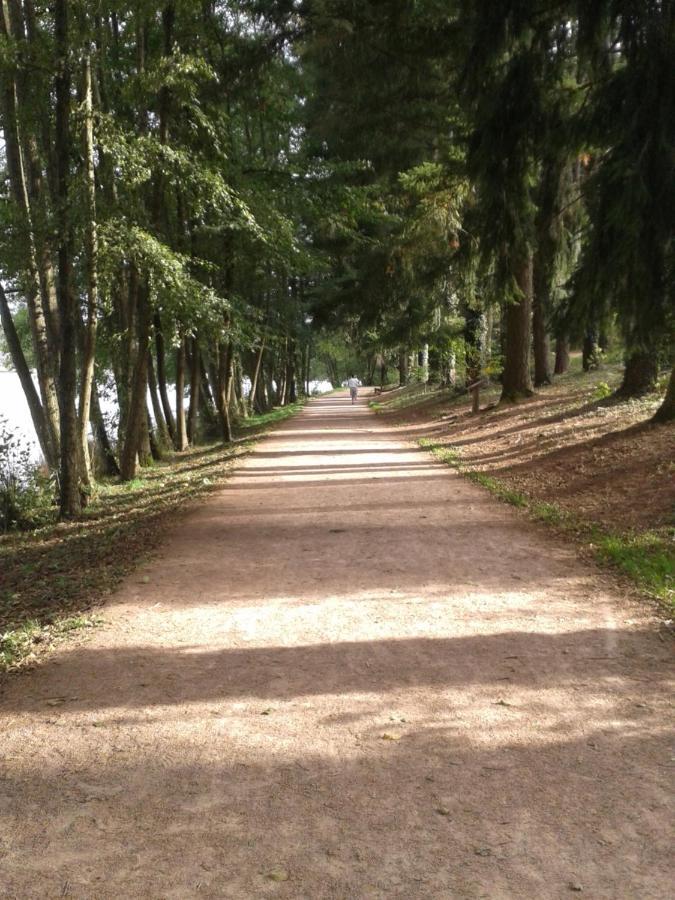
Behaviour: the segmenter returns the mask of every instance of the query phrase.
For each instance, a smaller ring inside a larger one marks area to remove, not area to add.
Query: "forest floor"
[[[401,435],[420,442],[437,456],[512,505],[526,508],[536,518],[559,527],[632,578],[640,588],[663,603],[668,614],[675,608],[675,423],[654,425],[650,420],[661,401],[662,393],[619,403],[610,393],[620,382],[621,366],[610,366],[584,375],[580,370],[580,359],[574,358],[574,371],[519,405],[498,405],[498,385],[483,393],[481,414],[472,415],[468,396],[450,397],[447,392],[427,391],[420,387],[386,392],[372,404],[388,424],[396,426]]]
[[[580,892],[594,900],[663,900],[672,896],[669,796],[672,773],[672,674],[669,639],[655,613],[594,562],[580,557],[574,544],[502,503],[407,440],[409,426],[397,429],[339,393],[312,403],[258,444],[223,488],[203,499],[165,531],[160,551],[130,574],[103,608],[100,628],[77,631],[34,666],[7,677],[2,688],[3,748],[0,832],[3,898],[231,898],[456,900],[460,898],[564,898]]]

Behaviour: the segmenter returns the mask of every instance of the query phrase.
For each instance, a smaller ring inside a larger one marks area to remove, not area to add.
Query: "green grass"
[[[665,533],[653,532],[638,534],[622,534],[611,532],[595,523],[584,520],[552,503],[535,500],[523,492],[511,488],[498,479],[482,472],[469,469],[462,464],[461,455],[456,448],[438,443],[430,439],[423,438],[418,441],[419,446],[430,451],[436,459],[454,468],[465,477],[489,491],[501,501],[526,511],[531,518],[557,528],[581,540],[593,550],[597,559],[627,575],[643,592],[662,603],[671,612],[675,612],[675,529],[668,529]]]
[[[293,403],[282,407],[278,407],[266,413],[254,415],[247,418],[238,420],[237,425],[237,429],[243,433],[257,432],[285,420],[293,415],[306,405],[307,400],[303,398]]]

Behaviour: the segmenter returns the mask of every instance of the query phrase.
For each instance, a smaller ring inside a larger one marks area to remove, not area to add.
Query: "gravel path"
[[[408,444],[370,412],[363,399],[354,408],[341,393],[317,400],[263,441],[224,488],[182,519],[156,558],[139,568],[102,612],[107,623],[88,638],[64,644],[30,673],[10,678],[3,691],[0,772],[0,898],[341,898],[565,898],[569,896],[639,900],[672,897],[668,798],[673,766],[669,712],[668,649],[647,615],[625,599],[605,574],[578,559],[574,550]]]

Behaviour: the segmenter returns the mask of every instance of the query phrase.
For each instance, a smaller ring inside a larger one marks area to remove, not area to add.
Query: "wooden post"
[[[467,387],[467,391],[472,395],[472,413],[475,414],[480,411],[480,391],[481,387],[487,386],[487,381],[484,379],[480,379]]]

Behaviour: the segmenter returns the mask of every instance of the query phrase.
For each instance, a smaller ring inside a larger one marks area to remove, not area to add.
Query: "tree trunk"
[[[172,443],[167,427],[158,393],[157,382],[154,367],[152,353],[149,347],[147,360],[148,376],[148,385],[155,423],[156,439],[160,454],[173,444]]]
[[[53,469],[57,463],[56,458],[50,456],[53,452],[47,423],[42,405],[37,391],[34,385],[13,320],[5,292],[0,280],[0,318],[11,360],[14,368],[19,378],[27,402],[42,454],[49,468]]]
[[[192,445],[196,444],[197,430],[197,418],[198,414],[201,372],[198,343],[196,338],[192,338],[190,342],[190,395],[187,419],[187,436],[189,441]]]
[[[550,384],[552,379],[550,365],[550,344],[547,327],[547,312],[549,304],[548,289],[545,272],[534,271],[534,287],[533,300],[532,323],[534,358],[534,387],[539,387]]]
[[[254,405],[258,392],[258,382],[266,343],[265,338],[263,338],[257,355],[253,380],[252,379],[251,390],[249,397],[249,408],[250,412],[253,412]],[[264,412],[261,408],[258,412]]]
[[[72,278],[72,245],[70,166],[71,141],[70,135],[71,79],[68,31],[68,0],[54,0],[54,27],[56,63],[55,88],[56,111],[55,116],[55,147],[57,180],[58,276],[57,289],[60,319],[61,346],[58,390],[60,418],[61,455],[60,474],[60,512],[63,519],[79,515],[82,508],[81,481],[81,459],[78,416],[76,407],[77,385],[77,342],[79,311]]]
[[[617,396],[629,398],[641,396],[655,390],[658,374],[657,356],[655,352],[636,351],[627,356],[622,383],[617,392]]]
[[[408,351],[404,349],[399,352],[399,385],[402,387],[406,385],[408,381]]]
[[[220,420],[223,442],[230,443],[232,439],[231,425],[229,413],[229,396],[232,379],[232,342],[220,343],[218,349],[218,372],[216,398],[216,404]]]
[[[143,446],[147,427],[147,389],[148,377],[147,362],[149,345],[151,316],[147,284],[139,285],[133,293],[137,295],[137,347],[132,374],[126,426],[120,457],[120,473],[123,481],[131,480],[136,476],[139,455],[145,463],[149,455],[148,448]]]
[[[570,363],[570,351],[568,339],[564,337],[559,337],[556,339],[555,352],[555,358],[554,375],[563,375],[568,371]]]
[[[165,354],[165,349],[163,333],[159,313],[156,313],[154,317],[154,328],[157,363],[157,376],[158,388],[165,420],[168,431],[172,441],[176,440],[176,425],[169,400],[166,377]]]
[[[582,365],[583,371],[587,372],[597,369],[600,364],[600,351],[597,330],[594,326],[590,326],[585,334],[582,349]]]
[[[81,382],[79,404],[79,433],[83,466],[83,478],[88,485],[91,481],[91,465],[88,442],[89,428],[89,421],[94,371],[98,306],[98,243],[96,213],[92,91],[91,58],[87,51],[83,63],[84,101],[84,137],[83,141],[86,172],[85,182],[87,211],[85,229],[85,245],[87,276],[87,313],[83,338]]]
[[[653,422],[669,422],[675,420],[675,364],[671,371],[665,397],[663,401],[653,418]]]
[[[512,402],[531,396],[533,392],[530,374],[530,349],[532,290],[532,259],[531,254],[522,264],[516,273],[518,287],[521,295],[519,301],[507,303],[504,315],[505,321],[505,359],[502,377],[502,400]]]
[[[91,409],[90,413],[95,435],[100,448],[104,470],[104,474],[111,476],[119,476],[120,472],[116,458],[106,430],[105,423],[100,404],[96,383],[94,382],[92,386],[91,399]]]
[[[184,400],[185,378],[185,363],[186,359],[185,344],[185,339],[181,338],[180,344],[176,352],[176,383],[175,387],[176,395],[176,426],[175,449],[180,452],[186,450],[188,445],[185,416]]]

